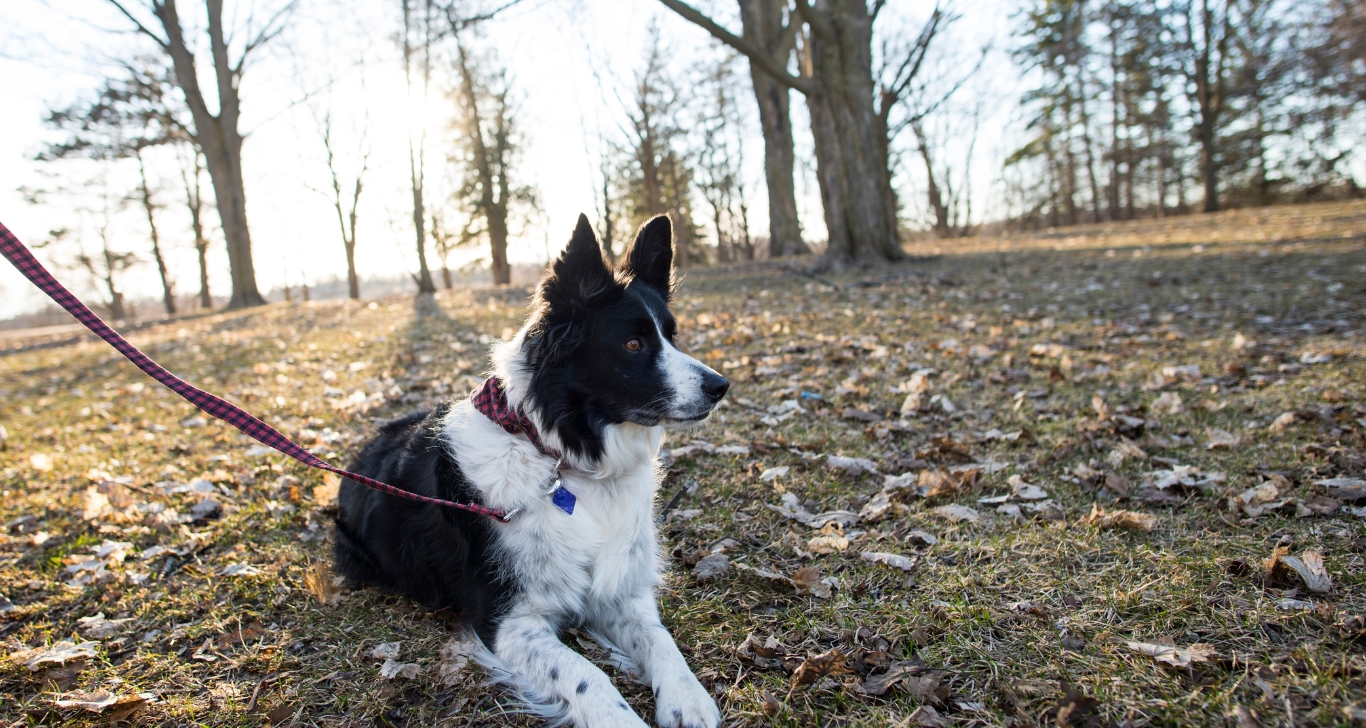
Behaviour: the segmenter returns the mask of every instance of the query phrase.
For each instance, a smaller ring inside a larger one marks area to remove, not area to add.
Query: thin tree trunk
[[[163,290],[163,304],[167,315],[174,315],[176,310],[173,287],[165,260],[161,249],[158,230],[156,225],[154,213],[154,205],[143,158],[139,149],[136,154],[140,176],[140,196],[142,205],[148,221],[153,253]]]
[[[933,163],[928,147],[928,141],[924,133],[921,120],[917,118],[910,123],[926,170],[928,191],[928,202],[935,216],[935,233],[938,238],[947,238],[951,236],[947,206],[944,202],[940,188],[937,182]]]
[[[782,257],[810,252],[802,239],[795,195],[795,155],[790,113],[790,90],[751,59],[750,70],[765,146],[765,172],[769,203],[770,257]],[[775,57],[786,63],[794,47],[794,30],[783,25],[784,0],[739,0],[744,36],[758,44]]]

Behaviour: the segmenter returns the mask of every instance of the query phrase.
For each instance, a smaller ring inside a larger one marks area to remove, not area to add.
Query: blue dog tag
[[[566,513],[572,515],[576,502],[576,497],[561,484],[551,495],[552,503]]]

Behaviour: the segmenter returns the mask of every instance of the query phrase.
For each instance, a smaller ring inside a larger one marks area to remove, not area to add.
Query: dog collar
[[[563,453],[547,446],[540,437],[534,423],[522,413],[509,405],[505,391],[497,377],[490,377],[471,396],[471,402],[476,410],[510,434],[525,435],[540,453],[557,461],[547,483],[547,487],[539,496],[549,495],[554,505],[572,516],[577,498],[564,487],[560,471],[565,468],[573,469],[572,465],[566,463]],[[505,520],[509,520],[523,509],[519,506],[506,514]]]

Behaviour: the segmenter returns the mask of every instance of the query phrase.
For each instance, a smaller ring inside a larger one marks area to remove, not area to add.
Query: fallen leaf
[[[1091,513],[1083,518],[1083,522],[1102,528],[1119,528],[1149,532],[1156,526],[1157,520],[1155,516],[1148,514],[1125,510],[1118,510],[1108,511],[1094,503]]]
[[[723,575],[729,571],[730,565],[730,558],[723,554],[712,554],[698,561],[693,570],[694,577],[700,581],[706,580]]]
[[[938,538],[930,533],[920,530],[913,530],[906,535],[906,541],[914,545],[923,546],[933,546],[938,542]]]
[[[315,487],[313,491],[313,497],[318,506],[323,509],[328,509],[336,507],[341,481],[341,477],[334,473],[326,472],[323,476],[323,484]]]
[[[450,688],[460,683],[463,675],[467,670],[473,658],[480,653],[482,646],[478,639],[468,632],[463,632],[444,643],[439,651],[440,662],[437,668],[437,680],[441,684]]]
[[[908,720],[918,727],[925,728],[942,728],[943,725],[941,717],[933,707],[928,705],[921,705],[910,715]]]
[[[765,504],[768,509],[774,512],[813,528],[822,528],[831,523],[836,523],[842,526],[851,526],[858,523],[860,516],[852,512],[842,510],[830,511],[819,514],[812,514],[802,505],[794,493],[782,493],[781,504],[777,506]]]
[[[850,542],[848,538],[844,535],[842,527],[837,523],[832,522],[827,524],[820,530],[820,534],[810,539],[807,544],[807,550],[813,554],[827,554],[840,553],[848,549]]]
[[[911,571],[915,565],[915,560],[906,556],[885,552],[875,552],[863,551],[860,556],[861,560],[885,565],[905,571]]]
[[[966,521],[974,524],[980,522],[980,515],[976,510],[970,507],[958,505],[946,505],[935,508],[932,513],[952,522]]]
[[[1206,432],[1207,438],[1207,449],[1229,449],[1238,447],[1241,443],[1241,438],[1225,430],[1214,428],[1207,428]]]
[[[412,663],[402,663],[392,659],[388,659],[382,665],[380,669],[380,676],[387,679],[394,679],[401,678],[410,680],[415,679],[421,670],[420,664]]]
[[[341,592],[335,583],[333,574],[330,565],[326,562],[320,561],[314,563],[305,576],[305,586],[308,593],[320,603],[326,605],[333,605],[340,601]]]
[[[31,671],[36,671],[48,664],[54,664],[60,666],[76,660],[96,657],[95,649],[99,643],[91,642],[74,643],[69,641],[60,641],[46,648],[36,648],[29,650],[22,650],[11,655],[11,660],[23,664]]]
[[[812,684],[822,677],[849,673],[848,662],[848,657],[836,647],[819,655],[807,657],[793,673],[791,678],[789,694],[798,688]]]
[[[29,456],[29,462],[32,468],[40,472],[50,472],[54,466],[53,459],[48,453],[35,453]]]
[[[233,563],[224,567],[219,573],[220,576],[250,576],[259,574],[260,570],[250,564]]]
[[[1304,552],[1299,558],[1283,554],[1279,556],[1279,561],[1297,574],[1307,587],[1313,592],[1324,593],[1331,591],[1332,583],[1331,576],[1327,573],[1322,554],[1318,551],[1310,550]]]
[[[760,474],[761,481],[768,482],[778,478],[785,477],[790,471],[790,466],[779,466],[772,468],[764,469]]]
[[[94,616],[78,618],[79,630],[87,637],[93,639],[103,639],[117,634],[125,623],[132,621],[131,618],[108,620],[101,611]]]
[[[388,642],[379,644],[371,651],[371,657],[380,660],[390,660],[395,659],[400,655],[401,642]]]
[[[268,720],[273,724],[279,724],[289,719],[295,713],[295,708],[288,706],[279,706],[268,711],[267,716]]]
[[[61,708],[79,708],[92,713],[103,714],[108,710],[115,721],[129,715],[146,704],[148,700],[146,697],[136,695],[126,696],[117,696],[107,691],[96,691],[85,693],[71,693],[62,698],[54,699],[54,706]]]
[[[772,717],[777,715],[782,710],[782,704],[780,700],[768,690],[764,689],[762,693],[763,697],[763,703],[762,708],[765,715]]]
[[[1165,392],[1153,401],[1151,409],[1162,414],[1175,415],[1184,412],[1184,404],[1180,395],[1175,392]]]
[[[833,592],[830,584],[822,580],[820,567],[814,566],[807,566],[795,571],[790,579],[799,595],[810,595],[825,599],[831,598]]]
[[[1274,434],[1283,434],[1287,429],[1295,424],[1298,418],[1296,412],[1292,411],[1287,411],[1278,416],[1266,429]]]
[[[1012,486],[1014,497],[1026,500],[1041,500],[1049,497],[1048,493],[1041,487],[1027,483],[1019,475],[1011,475],[1008,480],[1008,484]]]
[[[873,461],[866,459],[829,455],[826,459],[827,467],[843,472],[851,476],[856,476],[862,473],[876,473],[876,465]]]
[[[1201,643],[1195,643],[1186,648],[1178,648],[1170,637],[1163,637],[1154,642],[1127,641],[1126,645],[1134,651],[1151,656],[1157,661],[1180,667],[1187,667],[1196,662],[1203,662],[1216,655],[1214,648],[1209,645]]]

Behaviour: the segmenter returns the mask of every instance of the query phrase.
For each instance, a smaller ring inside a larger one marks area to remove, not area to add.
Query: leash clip
[[[553,495],[562,490],[563,480],[560,471],[564,459],[562,454],[558,459],[548,480],[548,485],[535,497],[538,498]],[[525,506],[519,506],[496,518],[500,523],[510,523],[513,518],[524,510]],[[571,494],[567,512],[572,512],[573,498]],[[565,511],[565,506],[557,502],[556,506]]]

